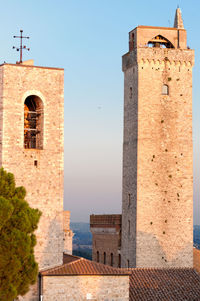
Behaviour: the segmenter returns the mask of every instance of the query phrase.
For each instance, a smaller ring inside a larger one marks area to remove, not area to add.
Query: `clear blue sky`
[[[200,126],[199,116],[200,110],[200,57],[199,53],[200,47],[199,31],[200,25],[199,13],[200,9],[200,1],[179,0],[179,4],[172,0],[165,1],[151,0],[136,1],[126,0],[34,0],[9,0],[1,2],[1,27],[1,61],[14,63],[18,58],[18,53],[11,49],[16,42],[11,37],[21,29],[32,38],[27,42],[31,49],[30,53],[25,53],[24,59],[34,58],[36,65],[58,67],[64,67],[65,71],[65,179],[64,208],[71,211],[72,221],[89,221],[90,213],[121,213],[122,151],[123,109],[123,74],[121,70],[121,56],[128,51],[128,32],[138,25],[167,26],[173,26],[174,16],[177,4],[181,6],[185,27],[188,33],[188,45],[196,50],[196,62],[193,75],[193,127],[194,149],[194,183],[195,223],[200,223],[199,203],[200,183],[200,162],[199,158]]]

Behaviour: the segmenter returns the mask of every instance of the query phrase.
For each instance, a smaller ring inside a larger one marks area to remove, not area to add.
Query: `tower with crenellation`
[[[123,267],[193,267],[193,156],[192,133],[192,69],[194,62],[194,51],[187,47],[187,33],[184,28],[180,8],[176,10],[174,28],[145,26],[139,26],[129,33],[129,52],[123,56],[124,88],[124,132],[123,155],[123,193],[122,216],[122,243],[121,258]]]

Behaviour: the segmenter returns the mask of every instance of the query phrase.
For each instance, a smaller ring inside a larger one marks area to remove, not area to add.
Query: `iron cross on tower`
[[[20,47],[17,47],[13,46],[13,49],[17,49],[15,50],[20,51],[20,61],[16,63],[20,63],[21,65],[22,61],[22,51],[23,49],[26,50],[30,51],[30,48],[26,48],[26,46],[24,45],[22,45],[22,39],[29,39],[29,38],[28,36],[24,36],[22,35],[23,31],[24,30],[20,30],[20,36],[12,36],[15,38],[20,38]]]

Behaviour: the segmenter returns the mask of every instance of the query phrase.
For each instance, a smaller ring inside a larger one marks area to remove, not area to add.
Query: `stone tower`
[[[123,195],[122,218],[122,267],[192,267],[193,263],[193,157],[192,134],[192,69],[194,62],[194,51],[187,47],[186,31],[184,28],[180,10],[178,7],[175,17],[174,28],[143,26],[139,26],[129,33],[129,52],[123,56],[124,86],[124,133],[123,156]]]
[[[31,206],[43,211],[36,234],[37,238],[37,245],[35,249],[36,260],[39,264],[40,269],[57,265],[62,263],[63,253],[63,131],[64,77],[64,70],[55,68],[37,67],[32,65],[16,64],[4,64],[0,66],[0,79],[1,83],[0,92],[0,163],[7,171],[11,172],[15,175],[16,185],[25,187],[27,192],[26,199]]]

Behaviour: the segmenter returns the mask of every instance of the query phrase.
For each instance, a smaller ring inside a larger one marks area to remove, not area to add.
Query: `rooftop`
[[[189,301],[200,300],[200,276],[193,268],[168,268],[164,269],[158,268],[138,268],[124,269],[116,268],[89,260],[76,256],[64,254],[63,261],[64,263],[59,266],[39,272],[43,276],[76,276],[85,275],[116,276],[130,276],[130,301],[144,300],[148,301],[165,300],[175,301],[180,300]]]
[[[41,66],[37,66],[30,64],[31,65],[25,64],[18,64],[6,63],[2,63],[4,64],[0,64],[0,68],[2,66],[12,66],[16,67],[29,68],[34,68],[32,69],[37,68],[43,69],[56,70],[64,70],[64,68],[50,67]]]
[[[168,27],[156,26],[142,25],[138,25],[138,26],[134,28],[134,29],[129,32],[129,33],[137,29],[137,28],[146,29],[156,29],[169,30],[173,30],[177,31],[178,30],[177,28],[173,27]],[[180,30],[181,30],[185,31],[184,27],[183,29],[178,29]]]
[[[131,273],[126,269],[122,269],[114,268],[110,266],[99,263],[92,261],[76,256],[65,254],[64,253],[63,261],[63,265],[49,269],[42,271],[41,270],[41,275],[44,276],[65,276],[86,275],[112,275],[121,276],[128,275]]]
[[[90,215],[90,226],[103,225],[121,225],[121,214],[106,214],[102,215]]]
[[[180,300],[189,301],[200,300],[200,275],[193,269],[186,268],[168,269],[135,269],[131,269],[132,273],[130,279],[130,301],[140,300],[144,300],[148,301],[153,300],[166,300],[175,301]]]

